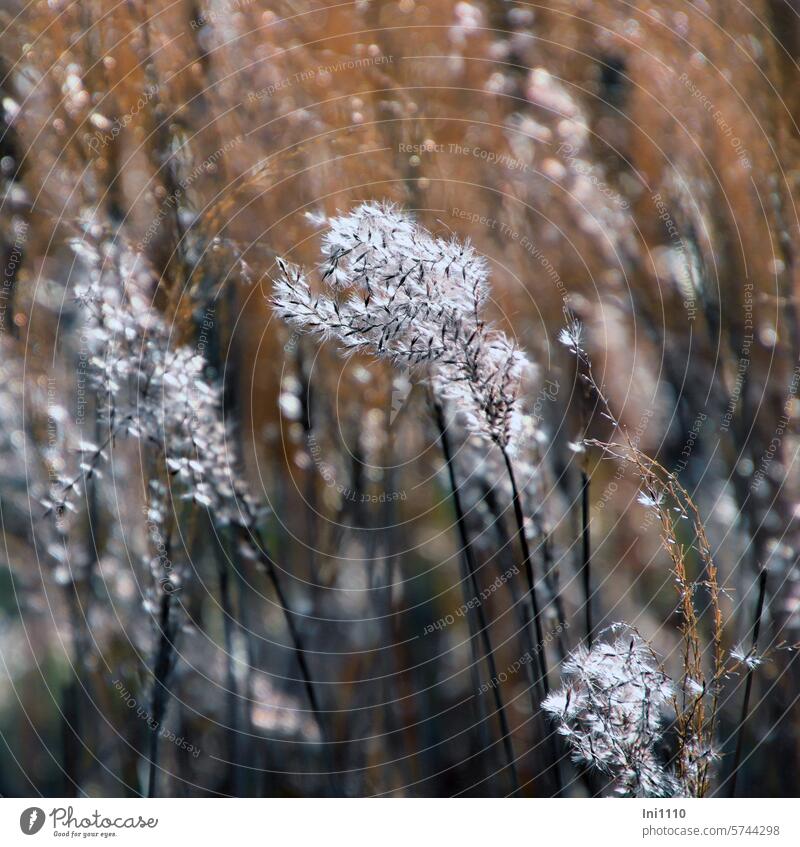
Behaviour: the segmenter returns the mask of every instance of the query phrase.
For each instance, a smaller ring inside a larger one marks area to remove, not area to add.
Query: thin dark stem
[[[525,531],[525,524],[521,501],[512,462],[506,450],[501,448],[512,490],[512,500],[523,556],[523,562],[526,575],[536,637],[535,653],[538,658],[543,699],[549,694],[548,669],[546,655],[546,644],[544,639],[538,602],[535,589],[535,582],[530,548]],[[544,728],[545,736],[548,737],[551,750],[553,778],[556,786],[556,796],[560,796],[563,790],[563,785],[560,771],[558,746],[554,735],[545,723]]]
[[[157,778],[160,734],[162,729],[170,694],[168,686],[170,676],[175,665],[175,643],[179,630],[178,620],[173,610],[175,585],[168,574],[157,581],[155,590],[160,592],[158,620],[156,625],[158,639],[153,662],[152,674],[153,678],[150,703],[149,740],[149,767],[147,787],[147,797],[152,798],[157,796]],[[172,524],[166,530],[163,537],[164,551],[164,561],[172,565]]]
[[[545,646],[539,607],[536,592],[531,553],[525,530],[525,522],[518,488],[512,463],[506,449],[501,450],[504,459],[512,490],[512,501],[523,557],[523,564],[527,581],[532,613],[541,683],[543,691],[543,697],[549,695],[548,667],[545,652]]]
[[[520,636],[524,653],[532,658],[535,654],[536,649],[533,641],[528,610],[527,596],[520,596],[516,582],[509,578],[506,582],[513,607],[517,610],[520,627]],[[511,560],[513,565],[513,551],[500,508],[492,488],[484,487],[483,499],[494,519],[494,530],[497,537],[497,545],[499,550],[512,554]],[[531,702],[532,714],[536,714],[539,707],[536,691],[537,683],[536,671],[533,661],[528,661],[525,666],[529,681],[529,694]]]
[[[225,551],[218,551],[218,569],[220,604],[223,621],[223,639],[225,655],[226,683],[227,726],[226,731],[231,784],[234,796],[242,796],[241,739],[239,695],[233,659],[235,618],[231,599],[228,558]]]
[[[588,456],[586,445],[583,443],[583,453],[580,469],[581,495],[581,554],[580,575],[584,596],[584,612],[587,644],[590,650],[594,639],[594,624],[592,610],[591,569],[590,500],[590,488],[591,480],[588,467]],[[590,404],[592,386],[595,386],[591,363],[589,359],[578,346],[576,341],[575,351],[577,355],[576,362],[578,381],[582,386],[579,396],[580,428],[582,441],[586,442],[589,423],[592,416],[592,410]],[[604,396],[600,393],[600,398],[606,407],[607,416],[614,420]]]
[[[396,502],[387,496],[383,512],[382,531],[374,531],[370,559],[375,556],[378,542],[382,539],[383,574],[377,568],[373,572],[374,586],[378,608],[377,613],[384,631],[385,644],[390,646],[396,639],[397,620],[394,613],[395,595],[393,584],[395,570],[398,564],[396,529],[398,525]],[[403,723],[397,708],[397,684],[402,675],[396,651],[387,648],[375,656],[380,668],[379,701],[385,704],[382,709],[383,727],[390,748],[401,764],[400,784],[408,784],[414,781],[410,764],[402,754],[403,746],[402,741]],[[396,448],[396,430],[392,428],[391,395],[387,398],[385,451],[384,458],[384,491],[396,491],[397,479],[397,470],[392,461]],[[353,480],[351,486],[353,491],[362,490],[364,461],[357,448],[353,450]],[[379,522],[373,512],[371,526],[377,530]],[[392,787],[391,775],[386,787]],[[358,526],[365,525],[365,521],[357,521]],[[357,514],[361,510],[356,506]]]
[[[326,736],[326,727],[308,665],[302,640],[294,618],[295,613],[291,609],[277,573],[277,568],[268,551],[260,532],[255,529],[254,534],[258,549],[259,560],[271,581],[286,622],[293,650],[303,681],[308,701],[323,740]]]
[[[481,689],[480,667],[481,663],[481,657],[479,643],[479,632],[481,628],[481,623],[476,609],[468,604],[466,614],[470,636],[469,640],[471,659],[469,671],[472,689],[475,693]],[[492,744],[488,716],[482,697],[472,697],[471,701],[474,707],[474,715],[477,738],[477,749],[482,752],[491,750]],[[465,600],[469,602],[468,590],[471,580],[464,537],[463,533],[459,530],[462,546],[460,561],[460,572]],[[457,492],[454,476],[448,465],[451,490]],[[456,492],[454,499],[458,497],[459,501],[454,507],[458,515],[463,514],[463,508]],[[443,438],[443,431],[440,427],[439,434]]]
[[[474,692],[478,692],[481,687],[480,669],[481,661],[481,656],[479,644],[479,636],[481,628],[486,625],[484,620],[483,624],[477,610],[469,607],[466,614],[470,636],[470,651],[471,655],[470,672],[470,683]],[[492,745],[488,716],[482,697],[474,697],[470,698],[475,710],[474,716],[477,733],[477,750],[482,751],[487,751],[491,749]],[[464,589],[465,600],[469,601],[467,586],[471,586],[470,569],[466,560],[468,555],[463,551],[463,545],[460,565],[461,578]],[[463,536],[459,533],[461,539],[463,544]],[[461,511],[457,506],[455,511]]]
[[[74,678],[62,687],[60,706],[62,718],[61,724],[62,742],[62,768],[64,776],[64,788],[63,793],[64,797],[80,796],[80,781],[79,762],[80,754],[77,731],[77,724],[80,712],[78,703],[79,697],[79,686]]]
[[[534,525],[540,540],[544,579],[556,610],[557,622],[557,637],[556,641],[558,648],[559,658],[562,662],[566,657],[568,652],[564,637],[565,624],[566,618],[560,591],[558,570],[554,563],[551,544],[551,535],[538,518],[534,515]]]
[[[331,771],[326,775],[334,796],[341,794],[341,785],[336,781],[335,770],[336,760],[332,737],[327,723],[323,718],[323,714],[307,661],[302,639],[295,620],[296,613],[291,608],[278,575],[279,569],[269,552],[263,536],[254,523],[251,527],[252,537],[245,531],[243,540],[251,549],[254,545],[258,564],[261,570],[266,573],[272,584],[289,633],[291,645],[302,679],[308,702],[318,728],[323,747],[331,764]]]
[[[455,474],[454,462],[446,432],[444,417],[441,406],[433,400],[432,405],[441,445],[448,473],[454,508],[463,556],[463,562],[469,579],[470,589],[476,598],[480,598],[480,587],[477,579],[475,558],[467,529],[463,508]],[[475,606],[477,617],[478,632],[482,641],[491,681],[498,683],[491,686],[500,725],[505,753],[514,792],[519,791],[520,786],[505,707],[500,689],[494,651],[484,609],[482,603],[478,602]],[[467,594],[467,584],[463,586]]]
[[[65,796],[81,796],[81,746],[87,745],[83,734],[82,717],[85,712],[88,678],[85,668],[85,660],[88,653],[88,646],[86,636],[86,621],[81,615],[81,604],[78,592],[78,585],[73,581],[66,589],[67,602],[70,613],[73,654],[73,674],[62,690],[61,709],[62,717],[63,767],[65,778]]]
[[[250,738],[253,734],[253,729],[251,713],[251,705],[254,701],[253,680],[253,671],[256,661],[257,650],[256,639],[252,627],[249,609],[252,599],[242,570],[235,568],[237,599],[239,613],[237,625],[244,641],[247,665],[245,673],[244,685],[243,724],[245,734]],[[246,792],[255,779],[251,766],[253,755],[253,749],[248,745],[248,749],[244,751],[244,759],[243,763],[246,769],[243,780]]]
[[[314,406],[314,395],[305,360],[302,344],[298,344],[296,352],[296,367],[300,386],[299,397],[302,409],[301,420],[306,448],[313,454],[316,448],[315,435],[312,419],[312,410]],[[306,471],[305,490],[306,510],[306,529],[309,540],[318,538],[318,529],[317,472],[313,465]],[[306,555],[310,577],[312,606],[315,614],[319,613],[321,598],[321,588],[316,549],[317,545],[313,543],[306,547]]]
[[[519,615],[521,639],[525,655],[532,657],[538,652],[533,642],[528,611],[527,598],[519,596],[515,580],[509,579],[507,583],[512,602]],[[498,549],[511,552],[510,540],[506,531],[505,524],[492,488],[484,488],[483,499],[494,519],[494,526],[498,539]],[[543,732],[549,738],[553,763],[553,777],[557,796],[561,795],[563,788],[559,763],[559,754],[558,745],[545,720],[543,720]],[[539,702],[537,698],[537,671],[532,660],[525,664],[529,685],[529,693],[532,715],[539,713]],[[554,587],[554,597],[559,618],[558,635],[559,648],[562,653],[562,660],[566,653],[566,646],[563,642],[564,617],[556,580]],[[550,569],[552,561],[548,545],[543,551],[543,559],[546,569]],[[549,540],[549,534],[544,534],[541,527],[543,545]]]
[[[159,746],[159,739],[169,697],[168,681],[174,662],[176,628],[172,613],[172,593],[163,589],[159,610],[159,640],[153,668],[153,682],[150,709],[153,724],[150,728],[149,745],[149,769],[147,794],[150,799],[156,796]]]
[[[590,649],[593,642],[594,629],[592,611],[591,574],[590,564],[591,556],[590,513],[590,478],[586,470],[581,469],[581,547],[582,553],[581,572],[585,604],[585,620],[587,643]]]
[[[750,710],[750,700],[755,666],[750,666],[747,672],[744,696],[731,777],[729,792],[731,797],[735,797],[738,773],[740,766],[745,734],[744,729]],[[755,660],[757,649],[766,591],[767,569],[763,568],[759,576],[759,592],[755,616],[750,654]]]

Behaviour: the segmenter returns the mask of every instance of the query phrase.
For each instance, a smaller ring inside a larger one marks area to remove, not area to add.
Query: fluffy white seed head
[[[512,448],[524,427],[519,397],[522,380],[532,369],[529,360],[506,335],[487,326],[483,313],[489,292],[487,263],[468,242],[435,237],[390,203],[368,203],[330,221],[330,229],[323,238],[322,291],[315,293],[304,270],[280,260],[272,301],[278,315],[292,326],[324,340],[333,340],[347,353],[364,352],[391,360],[402,367],[425,366],[436,394],[455,405],[470,430],[505,448]]]
[[[657,667],[651,649],[635,631],[627,627],[616,626],[613,641],[597,641],[590,650],[580,646],[564,664],[565,685],[544,700],[543,707],[557,723],[559,732],[570,744],[574,761],[589,765],[611,777],[615,793],[627,796],[674,796],[682,792],[676,776],[660,759],[657,748],[662,736],[662,713],[673,695],[674,687],[668,676]]]

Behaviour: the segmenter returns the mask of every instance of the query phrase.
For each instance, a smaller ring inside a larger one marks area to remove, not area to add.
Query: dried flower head
[[[543,707],[558,724],[558,732],[567,739],[576,762],[587,764],[610,776],[616,793],[627,796],[673,796],[680,793],[679,781],[657,756],[657,748],[662,736],[662,711],[673,695],[674,686],[668,676],[657,667],[651,649],[633,629],[619,625],[613,628],[617,634],[611,642],[597,641],[590,650],[580,646],[563,665],[567,683],[543,701]]]
[[[327,292],[315,294],[304,270],[280,260],[272,300],[277,313],[290,325],[326,340],[334,340],[348,353],[359,351],[386,358],[403,367],[425,366],[435,391],[462,413],[469,429],[504,447],[513,447],[522,426],[518,399],[520,386],[532,364],[505,334],[487,326],[483,313],[489,292],[487,263],[467,242],[437,238],[389,203],[368,203],[330,221],[330,228],[324,237],[321,276]]]
[[[140,258],[118,240],[103,239],[93,243],[88,237],[73,241],[73,249],[84,260],[87,282],[76,289],[76,296],[87,315],[87,336],[91,350],[92,379],[102,406],[106,436],[103,444],[84,451],[80,472],[75,478],[60,480],[51,494],[48,509],[54,501],[60,509],[68,508],[71,497],[80,490],[78,482],[93,474],[105,455],[105,450],[119,435],[128,434],[157,447],[167,472],[183,490],[182,496],[210,510],[216,523],[250,526],[259,510],[233,466],[226,427],[222,419],[220,391],[204,377],[205,359],[189,346],[171,347],[169,328],[149,302],[148,292],[153,290],[154,280]]]

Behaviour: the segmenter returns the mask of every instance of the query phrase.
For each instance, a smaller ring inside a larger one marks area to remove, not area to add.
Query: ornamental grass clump
[[[570,320],[558,339],[575,355],[581,368],[580,378],[598,402],[602,417],[611,424],[614,434],[611,440],[584,438],[580,447],[598,449],[603,457],[632,468],[639,478],[641,488],[637,500],[657,518],[662,549],[668,554],[678,600],[675,610],[680,617],[681,651],[681,673],[677,676],[672,697],[677,740],[676,771],[681,793],[686,796],[706,796],[710,789],[712,770],[719,756],[715,745],[723,681],[728,673],[723,648],[723,621],[718,574],[699,509],[676,475],[641,450],[638,444],[615,414],[595,375],[590,357],[582,346],[582,328],[579,322]],[[693,576],[690,569],[694,565],[697,570]]]
[[[254,560],[272,583],[290,635],[291,644],[313,714],[323,735],[320,709],[297,624],[259,526],[268,512],[250,490],[239,470],[224,417],[221,389],[207,377],[208,363],[194,346],[174,343],[169,326],[151,303],[158,282],[142,258],[121,239],[101,234],[95,237],[88,226],[83,238],[72,239],[71,246],[81,260],[85,281],[74,290],[85,318],[91,382],[96,397],[98,444],[82,442],[80,468],[53,481],[43,506],[57,517],[75,509],[74,502],[100,473],[100,466],[108,460],[118,439],[129,435],[144,445],[140,452],[149,481],[145,493],[148,534],[154,550],[147,561],[154,581],[146,596],[145,609],[152,615],[156,636],[152,671],[151,716],[159,726],[166,712],[169,681],[177,659],[176,644],[181,628],[178,595],[192,569],[172,559],[172,540],[190,510],[204,510],[217,533],[230,533],[241,556]],[[158,733],[150,734],[148,794],[155,794],[158,763]]]

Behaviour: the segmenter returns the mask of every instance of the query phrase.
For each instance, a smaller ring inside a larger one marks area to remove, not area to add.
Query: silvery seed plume
[[[625,796],[652,797],[676,796],[682,793],[678,780],[656,754],[663,730],[662,714],[673,695],[673,682],[657,666],[649,646],[634,630],[617,624],[612,630],[617,633],[611,642],[599,640],[589,650],[582,646],[575,650],[564,664],[565,685],[544,700],[542,706],[551,716],[571,748],[574,761],[589,765],[611,777],[615,793]]]
[[[322,252],[327,257],[321,267],[323,279],[330,280],[333,287],[346,288],[355,287],[367,292],[376,287],[384,288],[402,298],[416,299],[422,295],[445,299],[456,309],[479,320],[479,313],[489,295],[488,270],[485,259],[476,252],[469,242],[461,242],[454,238],[447,240],[434,237],[424,228],[416,224],[408,214],[387,203],[367,203],[359,206],[349,214],[330,219],[330,228],[323,239]]]
[[[278,315],[288,323],[323,340],[335,340],[346,353],[364,352],[390,360],[400,367],[426,367],[436,394],[453,404],[470,430],[504,447],[513,447],[522,428],[518,397],[523,376],[532,368],[528,359],[505,334],[486,325],[484,311],[489,292],[487,264],[468,243],[437,238],[391,204],[363,204],[349,214],[332,219],[323,243],[324,259],[320,271],[325,291],[315,293],[304,270],[279,260],[280,275],[275,282],[272,301]]]
[[[217,523],[251,525],[258,508],[232,466],[228,435],[222,418],[220,390],[204,377],[205,359],[189,346],[171,346],[169,328],[150,303],[148,292],[153,290],[154,280],[140,258],[117,240],[101,240],[95,243],[88,239],[76,239],[71,246],[85,262],[86,282],[75,290],[77,299],[86,312],[93,381],[99,400],[103,403],[104,429],[109,446],[120,435],[128,434],[156,447],[167,472],[180,486],[183,496],[210,510]],[[104,445],[87,448],[81,470],[84,475],[93,470],[105,456]],[[69,498],[71,480],[64,480],[53,496],[59,502]]]

